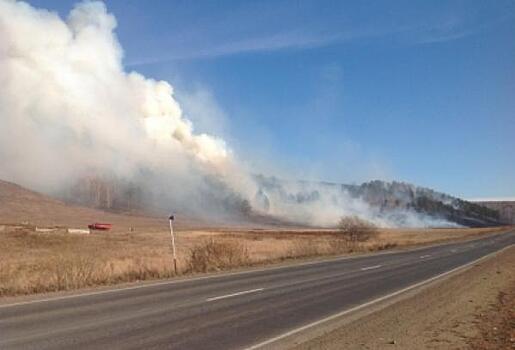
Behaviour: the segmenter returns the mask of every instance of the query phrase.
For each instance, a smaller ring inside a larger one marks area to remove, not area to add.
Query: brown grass
[[[60,233],[51,233],[43,234],[25,231],[5,232],[0,235],[0,295],[29,294],[73,289],[156,278],[165,278],[173,276],[173,270],[166,251],[152,243],[152,240],[136,239],[127,235],[108,235],[82,236]],[[143,244],[144,248],[138,251],[138,244]]]
[[[248,250],[244,244],[234,241],[217,241],[212,238],[194,246],[190,251],[188,272],[209,272],[250,265],[250,260]]]
[[[68,234],[63,231],[45,233],[35,232],[27,228],[0,225],[0,296],[7,296],[67,290],[143,280],[168,278],[174,276],[170,247],[169,233],[165,230],[150,233],[136,232],[112,232],[83,235]],[[365,242],[353,242],[341,238],[336,230],[186,230],[177,232],[179,274],[218,271],[238,267],[279,262],[288,259],[306,258],[364,252],[474,237],[505,229],[487,229],[380,230],[377,236]]]

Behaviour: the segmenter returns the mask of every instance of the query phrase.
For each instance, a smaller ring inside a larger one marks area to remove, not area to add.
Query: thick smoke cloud
[[[169,171],[174,180],[195,180],[191,173],[213,173],[222,174],[234,166],[232,154],[223,140],[207,134],[195,134],[191,122],[185,118],[180,106],[174,98],[172,86],[166,82],[150,80],[135,72],[126,73],[121,65],[123,52],[115,35],[116,20],[106,9],[102,2],[83,2],[75,6],[66,20],[61,19],[57,14],[34,8],[23,2],[0,0],[0,111],[1,122],[0,137],[0,157],[3,165],[0,170],[0,176],[43,190],[57,190],[82,174],[107,170],[118,176],[129,176],[143,167],[158,171]]]
[[[192,123],[186,118],[174,96],[173,88],[168,82],[149,79],[135,72],[125,72],[122,62],[123,51],[115,34],[116,20],[107,10],[103,2],[84,2],[77,4],[65,20],[55,13],[32,7],[26,3],[9,0],[0,0],[0,178],[13,181],[44,192],[56,193],[69,188],[81,178],[92,174],[139,182],[149,191],[159,195],[153,198],[162,204],[169,201],[194,211],[210,212],[208,197],[236,198],[248,201],[254,211],[267,213],[299,222],[308,222],[319,225],[332,225],[344,214],[360,215],[384,226],[396,225],[395,221],[378,218],[370,207],[359,199],[352,199],[344,193],[320,189],[318,199],[305,201],[292,199],[305,189],[285,188],[280,191],[262,189],[256,178],[243,169],[223,139],[211,135],[195,133]]]

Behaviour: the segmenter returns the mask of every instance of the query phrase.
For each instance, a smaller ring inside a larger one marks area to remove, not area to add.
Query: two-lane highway
[[[163,282],[139,286],[9,305],[0,305],[0,349],[84,349],[89,348],[118,349],[166,348],[179,349],[239,349],[267,345],[282,335],[292,333],[301,327],[390,294],[395,293],[464,265],[515,243],[514,231],[477,240],[436,246],[413,250],[339,259],[189,279]]]

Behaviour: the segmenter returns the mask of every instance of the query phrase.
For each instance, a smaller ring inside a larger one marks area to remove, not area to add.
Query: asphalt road
[[[448,271],[515,243],[515,231],[474,241],[430,247],[422,249],[297,265],[163,283],[21,304],[0,305],[0,349],[240,349],[244,349],[318,320],[400,290]]]

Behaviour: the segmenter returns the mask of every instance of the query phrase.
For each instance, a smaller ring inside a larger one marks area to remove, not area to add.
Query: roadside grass
[[[247,247],[242,243],[235,241],[218,241],[213,238],[206,240],[190,249],[188,265],[186,272],[213,272],[238,267],[250,266],[251,262]]]
[[[59,291],[142,280],[173,277],[173,270],[166,249],[161,248],[149,240],[142,239],[142,237],[134,238],[124,234],[83,236],[60,233],[38,233],[27,231],[17,231],[0,233],[0,296],[4,296]],[[137,248],[141,245],[142,249]]]
[[[167,231],[148,233],[99,233],[88,235],[77,235],[60,232],[40,233],[24,228],[11,228],[7,226],[0,233],[0,297],[69,290],[121,283],[174,277],[169,237]],[[371,239],[363,242],[344,239],[337,230],[254,230],[178,231],[177,244],[179,274],[204,273],[280,262],[286,260],[378,251],[392,248],[467,238],[502,230],[507,228],[482,229],[382,230]]]

